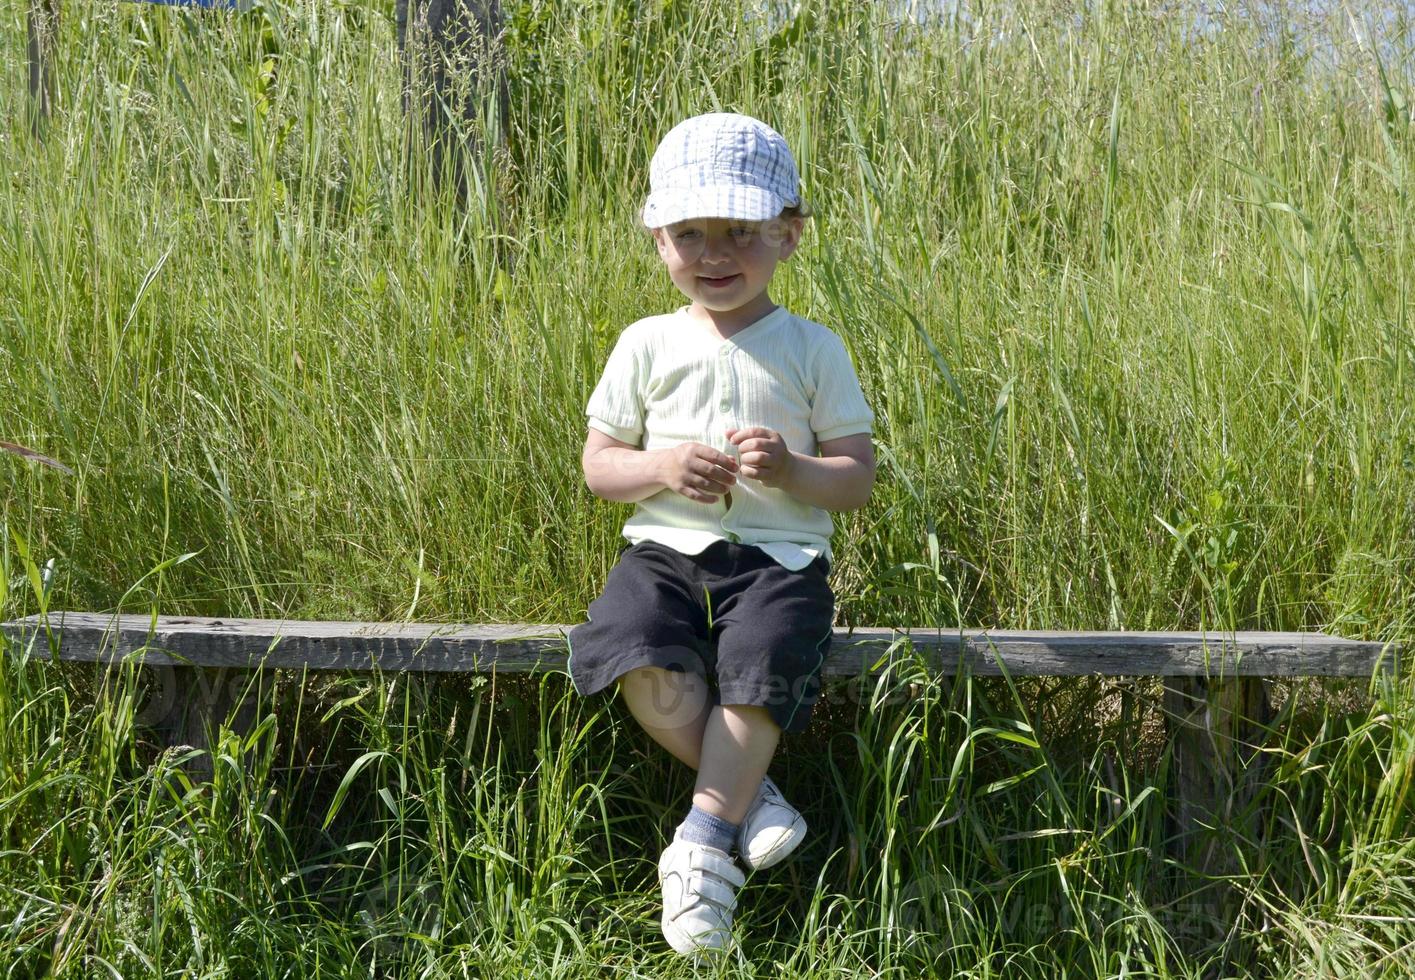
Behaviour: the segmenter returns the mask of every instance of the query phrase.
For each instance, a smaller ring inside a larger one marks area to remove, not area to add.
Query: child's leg
[[[713,706],[707,682],[701,675],[641,667],[619,678],[620,693],[634,718],[655,741],[681,761],[699,771],[693,801],[696,806],[731,823],[740,823],[757,793],[782,733],[765,708],[741,705]]]
[[[782,732],[766,708],[744,705],[718,705],[711,710],[702,739],[699,770],[693,800],[694,805],[732,824],[740,825],[756,797]]]
[[[698,769],[703,736],[713,704],[707,680],[696,673],[666,670],[654,667],[643,667],[631,671],[618,678],[619,689],[626,705],[637,721],[654,740],[678,759],[694,769]]]

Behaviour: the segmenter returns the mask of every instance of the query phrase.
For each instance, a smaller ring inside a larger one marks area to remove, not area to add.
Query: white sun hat
[[[801,205],[797,165],[784,138],[775,130],[753,117],[732,113],[713,113],[692,117],[676,125],[661,141],[650,163],[650,192],[643,210],[643,224],[652,229],[692,218],[721,218],[758,222],[778,215],[784,207]]]

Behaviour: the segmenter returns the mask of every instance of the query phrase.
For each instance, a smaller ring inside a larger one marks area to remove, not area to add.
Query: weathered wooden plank
[[[122,616],[81,612],[58,612],[48,617],[62,660],[110,662],[136,656],[146,663],[248,668],[256,665],[313,669],[456,672],[530,672],[565,668],[567,625],[398,624],[172,617]],[[838,628],[824,672],[828,677],[877,673],[894,657],[907,656],[909,643],[936,672],[953,673],[965,666],[974,674],[1029,676],[1088,675],[1198,677],[1370,676],[1376,668],[1397,669],[1399,659],[1393,646],[1314,633],[1092,632]],[[37,637],[40,650],[48,643],[35,617],[2,625],[6,635],[21,644]]]

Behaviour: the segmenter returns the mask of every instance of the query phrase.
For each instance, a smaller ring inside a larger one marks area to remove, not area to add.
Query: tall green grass
[[[24,119],[23,4],[6,6],[0,243],[0,436],[63,462],[72,475],[0,451],[4,619],[46,607],[326,618],[574,622],[603,582],[625,510],[591,498],[578,471],[584,403],[621,326],[679,302],[635,218],[655,140],[683,115],[725,107],[768,119],[792,142],[817,219],[777,282],[777,299],[842,333],[876,413],[880,479],[869,508],[838,520],[835,581],[842,623],[1060,628],[1321,628],[1383,641],[1415,638],[1415,336],[1409,303],[1415,258],[1415,19],[1386,5],[966,5],[956,14],[814,0],[751,16],[726,3],[544,3],[506,3],[510,118],[482,120],[489,146],[459,202],[427,184],[422,154],[406,140],[390,4],[278,2],[237,18],[110,3],[69,5],[57,51],[57,113],[39,142]],[[247,770],[231,744],[209,790],[190,786],[142,726],[142,677],[109,680],[11,648],[0,676],[1,959],[17,973],[292,975],[674,975],[657,937],[651,869],[688,784],[609,702],[575,702],[562,677],[506,683],[281,678]],[[1260,799],[1267,835],[1239,852],[1246,874],[1203,890],[1164,863],[1164,775],[1155,684],[945,682],[904,672],[828,707],[782,759],[783,785],[806,805],[814,833],[803,857],[749,886],[742,919],[750,972],[793,975],[1400,975],[1411,943],[1415,699],[1407,676],[1350,692],[1317,685],[1287,689]],[[1194,912],[1223,891],[1223,918]]]

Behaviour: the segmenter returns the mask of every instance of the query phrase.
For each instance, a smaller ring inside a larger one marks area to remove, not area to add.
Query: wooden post
[[[1239,871],[1235,850],[1254,851],[1262,823],[1254,801],[1264,768],[1260,751],[1271,715],[1267,681],[1258,677],[1234,676],[1226,677],[1167,677],[1163,702],[1171,741],[1170,779],[1171,819],[1170,854],[1195,880],[1221,876]],[[1200,906],[1219,917],[1226,899],[1223,888],[1201,896]]]
[[[404,65],[404,110],[430,153],[433,176],[438,183],[451,178],[459,194],[466,190],[466,155],[482,149],[469,134],[476,134],[484,110],[478,94],[490,93],[495,102],[497,124],[503,124],[509,109],[509,96],[499,56],[500,33],[503,21],[499,0],[396,0],[397,38]]]
[[[59,0],[30,0],[27,15],[27,46],[30,132],[37,137],[42,136],[51,113],[53,90],[53,59],[59,21]]]
[[[210,780],[214,771],[214,757],[219,744],[218,731],[223,725],[242,738],[250,733],[258,720],[257,710],[269,687],[269,679],[263,672],[223,667],[178,666],[166,664],[147,665],[152,679],[147,700],[136,715],[137,724],[154,727],[167,747],[177,749],[188,747],[202,750],[203,754],[188,761],[183,768],[194,781]]]

